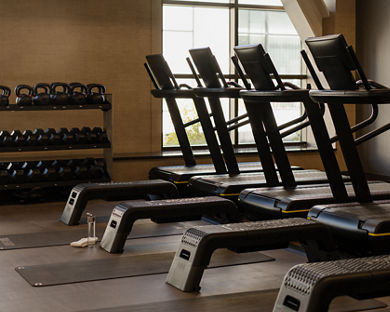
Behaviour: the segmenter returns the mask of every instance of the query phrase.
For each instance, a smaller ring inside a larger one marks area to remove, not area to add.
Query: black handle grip
[[[78,82],[73,82],[69,84],[70,87],[69,92],[72,93],[74,92],[74,90],[78,89],[80,90],[76,92],[87,94],[85,93],[89,92],[87,91],[87,87],[83,84]]]
[[[17,97],[20,97],[22,95],[21,92],[23,90],[28,90],[28,93],[25,95],[32,96],[33,92],[33,88],[31,86],[24,84],[19,84],[21,85],[17,85],[15,89],[15,93]]]
[[[38,83],[33,87],[33,91],[34,95],[37,95],[42,93],[43,92],[38,92],[39,89],[44,90],[43,94],[49,94],[50,92],[50,85],[47,83]]]
[[[69,85],[65,83],[59,82],[55,82],[50,85],[50,91],[53,95],[54,94],[58,93],[57,88],[60,87],[62,88],[62,92],[60,93],[68,93],[69,91]]]
[[[4,96],[9,97],[11,93],[11,89],[9,87],[0,85],[0,90],[1,90],[4,92],[0,95]]]
[[[101,84],[93,83],[92,84],[88,84],[87,86],[88,94],[91,94],[93,89],[97,89],[99,94],[105,94],[106,90],[105,86]]]

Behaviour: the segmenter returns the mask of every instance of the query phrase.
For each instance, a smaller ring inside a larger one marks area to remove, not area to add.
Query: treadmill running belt
[[[132,256],[115,256],[104,259],[48,264],[28,266],[20,266],[15,269],[25,280],[33,286],[39,287],[101,280],[137,276],[168,273],[175,254],[174,252],[167,252],[165,253],[148,254]],[[220,249],[215,252],[212,257],[208,267],[211,268],[270,261],[275,260],[259,252],[254,252],[242,254],[238,254],[225,249]]]
[[[79,228],[74,229],[73,227],[64,226],[64,230],[47,232],[39,232],[18,234],[6,235],[0,235],[0,250],[43,247],[67,245],[74,241],[77,241],[81,238],[87,236],[87,227]],[[162,223],[161,224],[151,223],[145,223],[139,224],[135,223],[129,236],[128,239],[165,236],[172,235],[179,235],[184,233],[185,229],[197,225],[204,225],[209,223],[202,221],[192,221],[188,222]],[[96,225],[96,235],[101,239],[107,225],[98,223]],[[60,224],[61,228],[64,224]]]
[[[177,312],[181,311],[192,312],[214,312],[218,311],[231,312],[257,312],[261,311],[265,312],[272,311],[278,292],[278,290],[268,290],[264,291],[255,291],[209,296],[152,303],[98,309],[78,311],[79,312],[148,312],[156,311],[163,312]],[[332,312],[349,312],[376,309],[386,307],[386,304],[376,300],[358,300],[348,297],[339,297],[334,300],[331,305],[329,311]]]

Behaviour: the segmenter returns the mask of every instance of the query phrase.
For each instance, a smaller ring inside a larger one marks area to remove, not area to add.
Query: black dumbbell
[[[20,130],[14,130],[11,132],[12,142],[13,140],[13,145],[20,146],[24,145],[25,141],[25,138]]]
[[[36,140],[38,145],[45,146],[49,144],[49,136],[43,129],[39,128],[33,131],[33,134],[37,136],[37,138]]]
[[[25,144],[26,145],[30,146],[34,146],[38,144],[37,140],[38,136],[38,135],[33,133],[33,131],[29,130],[25,130],[22,134],[24,138]]]
[[[0,162],[0,170],[6,170],[8,166],[9,162]]]
[[[56,168],[52,167],[46,167],[41,173],[43,182],[44,181],[53,181],[57,180],[57,176],[58,177]]]
[[[42,174],[41,170],[40,170],[36,168],[30,168],[27,174],[27,181],[30,182],[38,182],[42,180]]]
[[[57,171],[58,179],[61,180],[71,180],[73,177],[73,173],[71,168],[66,166],[62,166],[64,167],[59,167]]]
[[[70,103],[74,105],[85,105],[87,102],[87,89],[85,85],[78,82],[73,82],[69,84],[70,88],[69,90],[70,98]]]
[[[93,159],[93,160],[90,164],[90,166],[94,166],[104,168],[106,167],[104,159],[100,159],[101,158],[97,159]]]
[[[74,159],[68,159],[70,160],[66,160],[64,163],[64,166],[69,167],[73,170],[77,165]]]
[[[40,170],[42,174],[42,172],[53,162],[50,160],[41,160],[43,161],[38,161],[35,166],[35,168]]]
[[[92,83],[87,85],[87,89],[88,93],[87,98],[87,102],[90,104],[103,104],[105,101],[105,94],[106,90],[104,86],[101,84]]]
[[[45,130],[45,132],[48,136],[48,143],[51,145],[58,145],[62,144],[62,142],[61,135],[57,133],[57,131],[53,128],[49,128]]]
[[[90,144],[97,143],[97,138],[96,134],[93,133],[90,127],[83,127],[80,131],[80,133],[84,134],[86,137],[86,142]]]
[[[67,128],[60,128],[57,133],[60,137],[61,141],[61,144],[67,145],[71,145],[74,144],[74,138],[73,134],[71,134]]]
[[[8,106],[9,104],[9,98],[11,91],[9,87],[4,86],[0,85],[0,90],[2,90],[2,94],[0,94],[0,106]]]
[[[79,180],[88,180],[89,175],[89,171],[88,167],[82,166],[76,166],[73,171],[73,173],[76,179]]]
[[[88,144],[88,139],[86,134],[80,131],[80,129],[76,128],[72,128],[70,131],[70,133],[72,133],[74,137],[74,140],[76,144]]]
[[[11,183],[18,184],[25,183],[27,177],[24,170],[22,169],[16,169],[18,170],[13,170],[10,174],[10,181]]]
[[[33,91],[33,104],[39,106],[46,106],[51,104],[50,93],[50,85],[47,83],[38,83],[34,86]]]
[[[0,169],[0,184],[3,185],[8,183],[10,179],[10,177],[9,172],[5,169]]]
[[[89,177],[92,179],[99,179],[103,178],[105,174],[105,170],[103,168],[96,166],[91,166],[89,170]]]
[[[24,163],[25,162],[9,162],[7,168],[5,169],[7,169],[9,173],[11,173],[16,170],[22,169],[22,167]]]
[[[21,169],[22,169],[26,172],[27,172],[31,169],[36,168],[36,162],[32,161],[26,161],[21,165]]]
[[[50,84],[50,97],[52,105],[59,106],[68,105],[69,103],[69,85],[65,83],[57,82]],[[58,90],[61,88],[61,91]]]
[[[0,146],[5,147],[11,146],[13,142],[12,138],[9,132],[5,130],[4,130],[0,132]]]
[[[107,143],[109,142],[108,137],[106,131],[99,127],[94,127],[92,130],[92,134],[93,132],[96,136],[96,143],[102,144]]]
[[[21,84],[17,86],[16,85],[15,91],[16,97],[17,95],[16,103],[17,105],[24,106],[28,106],[32,105],[32,101],[33,89],[31,86],[25,84]],[[22,93],[21,91],[23,90],[27,90],[27,93]]]

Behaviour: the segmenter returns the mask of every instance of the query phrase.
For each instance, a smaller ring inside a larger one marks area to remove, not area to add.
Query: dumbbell
[[[22,106],[30,106],[32,105],[32,101],[33,89],[31,86],[24,84],[19,84],[21,85],[17,85],[15,89],[15,93],[17,97],[16,102],[17,105]],[[22,93],[22,90],[27,90],[27,93]]]
[[[25,141],[25,137],[24,136],[20,130],[13,130],[11,133],[11,134],[13,145],[21,146],[24,145]]]
[[[24,162],[9,162],[7,168],[6,168],[9,173],[11,173],[16,170],[22,169],[22,168],[24,164]]]
[[[9,162],[0,162],[0,170],[6,170],[9,164]]]
[[[25,145],[32,146],[38,145],[37,138],[38,140],[38,135],[32,131],[30,130],[25,130],[22,134],[24,138],[25,144]]]
[[[92,83],[87,85],[87,91],[88,93],[87,98],[87,102],[90,104],[101,104],[105,102],[105,94],[106,90],[104,86],[101,84]]]
[[[21,169],[25,170],[25,172],[27,172],[31,169],[35,169],[36,168],[37,162],[33,161],[26,161],[21,165]]]
[[[89,174],[90,179],[100,179],[104,177],[105,175],[105,170],[101,167],[95,166],[91,166],[88,172]]]
[[[99,127],[95,127],[92,131],[92,132],[96,133],[97,137],[97,142],[101,144],[109,143],[109,141],[108,136],[106,131]]]
[[[76,128],[72,128],[70,131],[70,133],[72,133],[74,137],[74,141],[78,144],[88,144],[88,139],[86,134],[80,131],[80,129]]]
[[[50,84],[50,97],[52,105],[59,106],[68,105],[69,103],[69,85],[65,83],[57,82]],[[61,91],[58,90],[61,88]]]
[[[0,132],[0,146],[5,147],[11,146],[13,142],[12,143],[12,138],[9,132],[5,130],[4,130]]]
[[[62,140],[61,135],[57,133],[57,131],[53,128],[49,128],[45,130],[45,133],[48,137],[48,143],[51,145],[57,145],[62,144]]]
[[[89,176],[89,171],[88,167],[84,166],[76,166],[73,171],[74,177],[78,180],[88,180]]]
[[[38,145],[45,146],[49,144],[49,136],[42,128],[38,128],[33,131],[34,136],[35,134],[37,138],[36,140]]]
[[[56,168],[52,167],[47,167],[49,168],[43,168],[45,169],[41,172],[42,180],[43,181],[53,181],[57,180],[57,172]]]
[[[39,160],[35,166],[36,169],[40,170],[41,174],[52,162],[51,160],[41,160],[40,162]]]
[[[27,181],[30,182],[38,182],[42,180],[42,171],[37,168],[32,168],[27,171]]]
[[[0,106],[8,106],[9,104],[9,98],[11,91],[9,87],[4,86],[0,85],[0,90],[2,90],[2,94],[0,94]]]
[[[14,184],[18,184],[25,183],[27,177],[24,170],[22,169],[17,169],[15,170],[11,171],[13,172],[7,171],[11,174],[10,175],[10,182]]]
[[[73,177],[73,172],[71,168],[66,166],[60,166],[57,171],[58,179],[61,180],[71,180]]]
[[[51,104],[50,93],[50,85],[47,83],[38,83],[34,86],[33,91],[33,104],[35,105],[42,106],[46,106]]]
[[[73,82],[69,84],[70,88],[69,89],[70,99],[70,103],[74,105],[85,105],[87,102],[87,89],[85,85],[78,82]]]
[[[72,132],[71,134],[67,128],[60,128],[57,133],[60,136],[61,140],[61,144],[70,145],[74,144],[75,143],[74,138],[74,136]]]
[[[90,143],[88,144],[97,143],[97,135],[94,133],[92,131],[90,127],[83,127],[80,131],[80,133],[84,134],[86,137],[86,142]]]

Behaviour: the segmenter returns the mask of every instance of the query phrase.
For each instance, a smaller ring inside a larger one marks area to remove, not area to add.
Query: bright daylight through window
[[[290,81],[296,84],[301,85],[302,69],[300,56],[301,42],[286,12],[284,11],[280,0],[224,0],[204,1],[200,0],[190,1],[163,0],[163,53],[174,74],[179,82],[195,86],[189,67],[185,59],[189,54],[188,49],[209,46],[216,57],[222,70],[225,75],[234,74],[234,67],[230,60],[232,48],[236,45],[261,43],[272,58],[279,73],[283,75],[289,75]],[[279,124],[300,116],[302,112],[302,107],[300,103],[272,103]],[[173,147],[179,145],[165,103],[163,103],[163,147]],[[232,118],[244,113],[245,109],[242,101],[222,99],[225,118]],[[231,133],[235,146],[254,143],[249,124]],[[183,121],[186,122],[198,118],[192,100],[179,100],[178,104],[182,114]],[[205,140],[200,126],[199,122],[186,129],[192,145],[205,145]],[[302,132],[298,132],[285,138],[285,142],[302,142]]]

